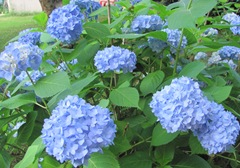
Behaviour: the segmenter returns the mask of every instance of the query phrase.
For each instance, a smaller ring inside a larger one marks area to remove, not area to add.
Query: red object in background
[[[100,0],[99,2],[101,6],[107,6],[108,2],[107,0]],[[110,4],[113,5],[115,1],[116,0],[110,0]]]

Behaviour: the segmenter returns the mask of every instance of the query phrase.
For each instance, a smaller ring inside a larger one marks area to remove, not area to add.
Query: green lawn
[[[18,35],[19,32],[27,28],[31,28],[38,27],[34,20],[32,15],[23,16],[3,15],[4,16],[0,16],[0,51],[2,51],[7,43],[7,42],[13,38]]]

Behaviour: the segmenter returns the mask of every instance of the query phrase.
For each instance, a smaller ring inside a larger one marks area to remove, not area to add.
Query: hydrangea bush
[[[109,7],[101,7],[96,1],[76,0],[63,0],[63,6],[54,10],[46,21],[46,14],[40,13],[34,17],[39,25],[39,29],[28,29],[20,32],[15,41],[11,41],[0,54],[0,87],[1,137],[0,166],[20,168],[33,167],[80,168],[153,168],[190,167],[198,168],[223,167],[235,168],[239,167],[240,149],[240,127],[239,123],[240,115],[240,71],[239,16],[236,11],[237,5],[230,2],[211,0],[206,1],[184,0],[167,5],[149,0],[135,1],[119,0]]]

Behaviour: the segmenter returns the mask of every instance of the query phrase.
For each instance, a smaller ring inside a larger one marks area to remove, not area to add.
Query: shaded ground
[[[0,50],[1,52],[4,48],[4,47],[8,42],[10,40],[16,36],[17,36],[19,32],[27,28],[33,28],[38,26],[32,18],[34,17],[32,15],[22,16],[3,15],[0,15]]]

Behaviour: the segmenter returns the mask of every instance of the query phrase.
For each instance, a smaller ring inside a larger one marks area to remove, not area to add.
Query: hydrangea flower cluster
[[[18,41],[22,43],[30,43],[34,45],[37,45],[40,41],[41,33],[39,32],[30,32],[34,29],[28,29],[24,30],[19,33],[19,37]]]
[[[124,73],[131,72],[136,68],[136,57],[135,53],[123,48],[114,46],[110,46],[112,47],[105,48],[104,50],[100,51],[99,50],[94,58],[94,65],[97,67],[98,71],[102,73],[110,71],[115,71],[119,72],[121,69]]]
[[[170,45],[170,50],[172,53],[176,53],[177,52],[178,44],[179,44],[181,35],[181,31],[180,31],[176,29],[167,29],[169,28],[161,30],[167,33],[167,41]],[[183,36],[181,45],[181,49],[185,48],[187,45],[187,38],[184,36]]]
[[[234,144],[236,140],[240,130],[240,126],[236,118],[229,112],[224,110],[223,106],[209,100],[203,96],[202,92],[199,88],[199,84],[191,79],[187,77],[182,77],[178,79],[174,79],[170,85],[165,87],[160,91],[156,92],[153,96],[150,106],[153,112],[157,117],[163,127],[169,132],[184,131],[191,130],[198,138],[203,147],[208,150],[208,154],[215,154],[219,152],[223,152],[227,150],[230,146]]]
[[[143,0],[130,0],[130,2],[133,6],[134,5],[142,1]]]
[[[207,108],[205,103],[202,99],[203,95],[199,87],[199,84],[191,79],[186,77],[182,77],[172,81],[171,85],[165,87],[160,91],[156,92],[153,96],[150,106],[153,112],[158,118],[161,124],[168,132],[172,133],[178,131],[186,131],[189,129],[196,129],[199,125],[204,124],[206,119],[205,116],[206,112],[203,108]]]
[[[203,32],[202,36],[205,37],[209,36],[218,35],[218,30],[213,28],[209,28]]]
[[[49,155],[53,155],[54,157],[62,163],[62,162],[70,160],[75,167],[84,164],[86,165],[91,154],[95,152],[102,152],[102,148],[108,146],[112,144],[115,137],[116,130],[116,126],[110,116],[110,111],[106,108],[102,108],[99,106],[93,106],[86,102],[82,99],[77,96],[67,96],[65,99],[60,101],[57,106],[52,112],[52,114],[49,119],[45,119],[42,131],[42,136],[41,136],[46,147],[46,151]]]
[[[71,0],[70,3],[71,4],[76,5],[80,8],[81,12],[85,15],[85,18],[92,18],[88,16],[90,15],[90,14],[100,8],[101,8],[101,7],[100,3],[92,0]]]
[[[40,79],[45,76],[46,76],[46,74],[38,70],[30,72],[29,72],[31,79],[34,83],[35,83]],[[28,79],[27,73],[24,71],[22,71],[20,75],[15,78],[20,82],[21,82],[26,79],[27,79],[25,84],[23,85],[26,86],[31,86],[32,84],[30,80],[30,79]]]
[[[33,45],[29,43],[27,43],[13,42],[6,46],[4,51],[0,54],[0,77],[5,79],[9,81],[12,79],[13,74],[17,76],[23,71],[27,71],[27,68],[31,68],[34,70],[38,70],[39,67],[42,61],[42,57],[44,53],[38,46]]]
[[[61,62],[57,68],[59,70],[61,70],[66,71],[68,68],[65,62]],[[67,62],[68,66],[70,63],[70,65],[74,65],[78,63],[78,60],[77,59],[73,59],[73,60]]]
[[[240,60],[240,48],[233,46],[225,46],[221,48],[218,52],[221,58],[224,59]]]
[[[159,17],[161,16],[155,15],[140,15],[136,17],[132,22],[131,26],[132,32],[139,33],[143,33],[151,31],[161,30],[164,24],[163,20]]]
[[[148,40],[149,47],[153,50],[152,51],[159,53],[162,51],[164,51],[162,50],[168,46],[166,42],[162,41],[162,40],[151,37],[149,37]]]
[[[50,15],[47,24],[47,32],[54,38],[55,38],[59,39],[62,43],[69,44],[73,43],[78,40],[81,34],[83,29],[82,26],[82,21],[80,20],[84,19],[84,15],[80,12],[80,10],[77,5],[68,4],[60,8],[55,9]]]
[[[193,132],[198,138],[202,146],[206,149],[207,149],[209,154],[214,154],[228,150],[230,146],[234,144],[239,134],[240,128],[240,126],[235,116],[234,116],[229,112],[224,110],[223,106],[218,104],[214,102],[209,102],[209,113],[208,113],[206,122],[201,128],[194,130],[193,131]]]
[[[240,16],[236,15],[238,14],[232,13],[228,13],[224,15],[222,19],[223,19],[229,22],[231,26],[232,25],[239,25],[240,23]],[[229,29],[233,32],[234,35],[240,35],[240,26],[234,26]]]
[[[205,60],[207,58],[207,54],[203,52],[199,52],[195,55],[194,60]]]

